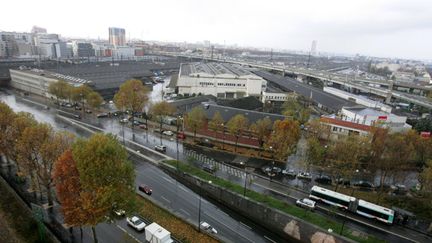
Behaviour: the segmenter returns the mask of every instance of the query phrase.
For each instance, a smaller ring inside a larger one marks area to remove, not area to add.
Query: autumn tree
[[[38,174],[41,170],[40,166],[41,164],[41,150],[44,145],[49,139],[52,132],[52,127],[47,124],[36,124],[35,126],[27,127],[23,132],[17,143],[16,148],[18,156],[17,158],[17,162],[22,171],[24,175],[30,178],[31,185],[31,189],[33,189],[35,195],[36,190],[41,192],[41,185],[40,178]]]
[[[422,190],[429,192],[431,192],[432,190],[432,159],[431,159],[427,161],[426,165],[423,169],[419,176],[420,181],[422,186]]]
[[[135,176],[133,166],[127,159],[127,152],[121,145],[113,135],[95,134],[87,140],[82,139],[78,139],[72,147],[72,156],[76,163],[81,185],[81,204],[83,209],[86,213],[86,218],[85,225],[91,226],[95,243],[97,239],[95,228],[97,224],[113,218],[112,210],[114,205],[124,210],[129,213],[135,208]]]
[[[137,112],[143,112],[144,107],[148,100],[148,95],[149,91],[148,88],[143,85],[142,81],[134,79],[127,81],[121,85],[118,92],[114,96],[114,102],[117,108],[128,111],[132,111],[132,133],[134,138],[134,114]]]
[[[70,84],[63,80],[58,80],[60,81],[50,83],[48,88],[48,92],[53,95],[56,96],[57,102],[59,105],[59,99],[66,99],[71,97],[71,93],[72,87]]]
[[[261,119],[252,124],[251,125],[249,130],[256,134],[255,135],[259,143],[261,150],[263,149],[265,141],[266,141],[271,133],[272,125],[272,121],[267,117],[262,119]]]
[[[80,227],[81,239],[83,235],[81,226],[86,225],[87,213],[82,206],[82,193],[83,193],[80,181],[79,173],[77,167],[76,161],[72,158],[72,150],[68,149],[59,157],[55,163],[53,174],[54,183],[55,183],[56,194],[61,206],[61,210],[66,224],[71,227]]]
[[[164,118],[171,115],[175,113],[176,110],[174,106],[173,106],[169,103],[165,101],[161,101],[154,104],[152,106],[150,110],[150,112],[155,120],[159,123],[160,127],[160,142],[162,145],[162,129]]]
[[[300,130],[298,122],[290,119],[284,119],[283,121],[279,120],[275,121],[273,125],[272,132],[269,139],[266,144],[266,148],[271,148],[273,154],[276,159],[281,160],[286,160],[288,155],[294,152],[297,143],[300,138]]]
[[[228,132],[236,138],[235,143],[235,153],[237,150],[238,141],[240,137],[243,133],[245,131],[248,129],[248,120],[245,116],[241,114],[237,114],[228,121],[227,124]]]
[[[223,123],[225,122],[222,116],[219,111],[216,111],[212,119],[208,122],[208,126],[209,130],[211,130],[215,132],[216,135],[218,131],[224,131],[222,130],[225,124]],[[217,139],[217,136],[216,137]]]
[[[282,114],[286,116],[291,117],[296,120],[300,122],[302,124],[306,123],[309,119],[310,115],[310,109],[301,105],[297,98],[293,97],[287,99],[282,106]]]
[[[351,180],[356,170],[360,168],[361,161],[364,157],[367,152],[368,145],[368,141],[366,137],[355,135],[351,135],[337,140],[331,143],[326,154],[327,156],[327,163],[325,164],[332,167],[331,173],[335,179],[343,178],[345,180]],[[339,183],[336,183],[336,187],[335,190],[337,191]]]
[[[38,124],[26,128],[18,141],[17,146],[18,162],[26,175],[30,177],[33,182],[39,189],[43,186],[47,194],[48,202],[49,205],[53,205],[52,184],[52,173],[54,163],[57,159],[65,150],[69,148],[73,140],[73,136],[71,134],[64,132],[55,132],[49,124]]]
[[[6,157],[6,162],[8,159],[8,155],[7,157],[8,151],[8,139],[5,135],[8,128],[12,123],[15,118],[15,114],[11,108],[6,104],[4,102],[0,101],[0,155]]]
[[[318,119],[314,119],[308,122],[308,134],[319,139],[329,140],[331,132],[329,126],[322,123],[321,123],[319,117]]]
[[[325,164],[325,162],[326,148],[322,145],[321,144],[318,138],[314,137],[311,137],[307,139],[306,160],[308,167],[310,166],[308,165],[321,165]]]
[[[89,106],[94,109],[98,109],[102,104],[104,100],[103,100],[102,96],[98,93],[94,91],[93,91],[86,95],[86,101]]]
[[[73,87],[71,89],[71,97],[72,101],[77,102],[84,103],[84,100],[86,100],[87,95],[94,91],[88,86],[86,85],[79,85],[81,86]]]
[[[25,112],[18,112],[10,125],[7,129],[3,134],[4,148],[6,148],[6,157],[15,162],[17,161],[18,154],[16,148],[18,140],[21,136],[24,130],[29,127],[34,126],[38,123],[34,118],[32,114]],[[18,176],[21,173],[19,163],[16,163],[17,167],[17,172]]]
[[[54,169],[54,165],[56,161],[65,151],[71,147],[74,137],[71,133],[63,131],[61,132],[55,132],[51,131],[48,138],[42,145],[40,149],[40,159],[38,165],[38,169],[37,174],[42,184],[45,188],[47,192],[48,202],[51,206],[53,203],[52,187],[53,181],[52,173]]]
[[[186,118],[186,123],[187,127],[193,131],[194,135],[194,139],[196,139],[196,132],[204,127],[206,120],[206,116],[204,111],[202,107],[200,106],[195,106],[191,111],[187,113]]]

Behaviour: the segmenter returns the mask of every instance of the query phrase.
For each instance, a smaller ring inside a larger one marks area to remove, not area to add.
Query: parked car
[[[312,179],[312,175],[308,172],[301,172],[297,174],[297,178],[299,179],[310,180]]]
[[[202,221],[200,224],[201,229],[205,230],[211,233],[216,234],[219,232],[209,224],[206,222]]]
[[[203,167],[203,170],[208,172],[210,173],[214,173],[216,170],[215,166],[212,164],[203,164],[202,169]]]
[[[186,135],[182,132],[181,132],[177,134],[177,138],[181,139],[185,139],[186,137]]]
[[[79,106],[75,106],[75,108],[74,106],[75,110],[81,110],[83,109]]]
[[[120,123],[127,123],[130,121],[126,118],[124,118],[120,120]]]
[[[156,149],[154,150],[164,153],[166,152],[166,146],[162,145],[156,145],[154,148]]]
[[[135,120],[134,119],[133,123],[135,126],[139,126],[141,123],[139,121]]]
[[[169,136],[173,136],[175,134],[171,131],[168,130],[161,132],[165,135]]]
[[[81,119],[81,116],[77,114],[72,116],[76,119]]]
[[[373,183],[367,181],[363,181],[362,180],[358,181],[354,183],[353,182],[353,186],[362,188],[367,189],[373,189],[375,187]]]
[[[138,189],[148,195],[151,195],[152,194],[152,190],[149,186],[142,184],[140,185],[139,185]]]
[[[330,185],[332,184],[332,180],[331,177],[330,177],[326,175],[322,175],[318,177],[314,180],[318,183],[323,184]]]
[[[339,184],[341,184],[345,186],[350,186],[351,182],[350,184],[350,180],[342,178],[338,178],[337,180],[336,178],[336,183]]]
[[[283,171],[282,169],[282,174],[285,176],[291,177],[295,178],[297,174],[293,169],[284,169]]]
[[[125,214],[125,210],[120,209],[116,209],[112,211],[118,216],[124,216]]]
[[[127,217],[126,220],[128,224],[128,225],[132,227],[138,231],[143,231],[145,229],[146,225],[138,216],[130,216],[132,217]]]
[[[140,124],[138,127],[142,129],[147,130],[147,126],[144,124]]]
[[[307,198],[302,198],[304,199],[299,199],[296,201],[296,205],[300,207],[307,208],[312,210],[316,208],[315,207],[316,202],[312,200]]]
[[[86,109],[85,112],[89,114],[92,113],[92,110],[88,109]]]
[[[162,130],[161,130],[157,128],[152,131],[155,133],[161,133],[164,131]]]
[[[98,115],[97,113],[97,118],[104,118],[108,117],[108,113],[99,113]]]

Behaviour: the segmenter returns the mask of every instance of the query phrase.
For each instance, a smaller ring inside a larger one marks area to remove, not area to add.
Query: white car
[[[130,216],[132,217],[127,217],[126,220],[128,224],[128,225],[132,227],[138,231],[143,231],[145,229],[146,225],[139,217],[135,216]]]
[[[124,216],[125,214],[125,210],[119,209],[115,210],[113,210],[116,215],[119,216]]]
[[[128,123],[129,120],[126,118],[122,119],[121,118],[120,123]]]
[[[300,207],[311,209],[315,209],[315,206],[316,202],[312,200],[307,198],[302,198],[304,199],[299,199],[296,201],[296,205]]]
[[[167,130],[168,131],[163,131],[163,134],[168,136],[172,136],[175,134],[171,131]]]
[[[308,172],[300,172],[299,174],[298,172],[297,178],[301,179],[310,180],[312,179],[312,175]]]
[[[211,226],[211,225],[206,222],[202,221],[200,224],[201,229],[205,230],[214,234],[217,234],[218,233],[216,229]]]

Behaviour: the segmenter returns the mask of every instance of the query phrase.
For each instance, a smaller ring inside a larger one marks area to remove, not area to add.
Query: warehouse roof
[[[240,66],[226,63],[211,62],[209,63],[193,63],[181,64],[180,71],[180,76],[188,76],[194,74],[203,73],[212,76],[226,75],[230,75],[238,77],[249,75],[257,76]]]
[[[356,104],[350,101],[342,99],[338,97],[331,94],[327,93],[320,89],[302,83],[294,79],[288,77],[284,77],[277,75],[272,74],[264,71],[253,71],[256,75],[260,76],[269,81],[275,84],[286,91],[293,91],[305,97],[310,98],[315,102],[334,111],[339,111],[342,107],[347,106],[355,106]]]

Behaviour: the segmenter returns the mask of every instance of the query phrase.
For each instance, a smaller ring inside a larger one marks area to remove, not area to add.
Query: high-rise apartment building
[[[121,28],[110,27],[109,30],[109,42],[111,45],[118,46],[124,46],[126,43],[125,33],[125,29]]]

